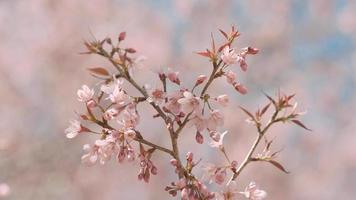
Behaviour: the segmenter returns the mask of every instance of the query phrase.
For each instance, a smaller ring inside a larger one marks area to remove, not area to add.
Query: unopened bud
[[[245,88],[242,84],[236,83],[234,85],[235,90],[242,94],[246,94],[247,92],[246,86]]]
[[[188,152],[186,156],[186,160],[189,162],[192,162],[193,160],[193,153],[192,152]]]
[[[196,86],[202,84],[207,78],[207,76],[203,75],[202,75],[198,76],[198,77],[195,84]]]

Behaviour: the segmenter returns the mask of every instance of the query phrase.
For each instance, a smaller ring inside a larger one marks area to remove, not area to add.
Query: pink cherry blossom
[[[83,85],[82,88],[77,91],[78,100],[81,102],[87,102],[91,100],[92,100],[92,99],[94,95],[94,90],[89,88],[87,85]]]
[[[153,101],[157,104],[161,104],[165,99],[166,95],[164,91],[160,89],[157,88],[153,90],[151,94],[151,97]]]
[[[115,108],[111,108],[107,110],[106,110],[104,114],[103,113],[103,118],[108,121],[109,121],[115,118],[119,113],[119,111]]]
[[[220,110],[213,110],[211,113],[209,118],[208,119],[207,124],[207,128],[210,130],[216,130],[218,126],[219,127],[223,126],[224,122],[224,117],[222,113],[221,114]]]
[[[182,111],[187,114],[192,112],[199,108],[199,98],[194,96],[193,94],[187,91],[186,90],[183,94],[184,97],[178,100],[178,104],[179,102],[182,106]]]
[[[202,112],[197,112],[191,120],[191,123],[195,126],[197,131],[200,132],[204,131],[207,127],[207,120],[203,118],[202,114],[200,113]]]
[[[121,106],[125,105],[126,101],[130,98],[125,94],[125,91],[121,88],[121,84],[119,83],[115,85],[113,90],[111,94],[110,92],[108,99],[110,99],[112,103],[116,103],[117,105]]]
[[[211,139],[210,145],[211,147],[218,148],[222,148],[223,146],[223,141],[224,137],[228,132],[229,131],[224,131],[224,132],[220,134],[220,133],[217,132],[217,134],[219,134],[219,139],[218,141],[212,140]]]
[[[90,144],[86,144],[83,146],[83,150],[87,153],[81,157],[82,163],[83,163],[89,166],[93,166],[97,161],[99,156],[98,149],[99,151],[99,146],[96,145],[92,146],[88,145]]]
[[[223,50],[223,52],[221,56],[221,58],[225,64],[230,65],[237,63],[240,58],[240,56],[236,53],[234,49],[230,49],[229,45],[228,47],[227,45]]]
[[[65,133],[67,138],[71,139],[75,137],[80,133],[86,130],[87,129],[82,126],[80,121],[76,120],[72,120],[70,121],[70,125],[66,130],[65,128]]]
[[[183,92],[179,91],[177,91],[168,95],[168,101],[165,105],[165,106],[168,110],[174,114],[178,115],[181,111],[181,105],[178,101],[179,99],[183,97]]]
[[[240,194],[243,194],[247,199],[252,200],[261,200],[267,197],[267,193],[263,190],[258,189],[258,188],[255,182],[252,182],[246,187],[244,192],[240,192]]]
[[[229,102],[229,98],[228,95],[224,94],[225,95],[219,95],[216,99],[216,100],[220,105],[225,107],[226,106],[227,106]]]

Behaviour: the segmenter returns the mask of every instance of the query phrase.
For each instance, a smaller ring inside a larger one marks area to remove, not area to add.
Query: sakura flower
[[[98,154],[100,157],[100,164],[104,164],[111,159],[112,155],[118,152],[119,148],[119,147],[116,142],[117,140],[117,138],[116,138],[111,135],[109,135],[104,139],[100,140],[96,140],[95,145],[100,148],[97,149]]]
[[[244,192],[238,192],[243,195],[250,200],[261,200],[265,198],[266,198],[267,194],[264,190],[259,190],[255,182],[251,182],[246,188]]]
[[[113,78],[114,80],[106,84],[101,85],[101,86],[100,90],[106,94],[112,94],[116,87],[117,87],[121,89],[122,89],[123,81],[123,80],[118,79],[118,81],[115,77]]]
[[[202,179],[203,181],[207,181],[210,184],[214,181],[217,170],[218,172],[218,167],[214,164],[210,163],[206,163],[202,168],[204,172],[203,175]]]
[[[236,73],[234,73],[234,72],[230,70],[225,73],[226,79],[229,84],[231,84],[235,83],[236,79]]]
[[[129,106],[124,110],[123,110],[122,114],[122,118],[117,120],[118,123],[123,126],[123,129],[132,129],[138,125],[140,118],[138,114],[134,108],[130,108]]]
[[[76,120],[72,120],[70,121],[70,125],[66,130],[65,128],[65,133],[67,138],[71,139],[75,137],[80,133],[83,132],[88,131],[88,129],[82,126],[80,122],[81,121]]]
[[[164,91],[160,89],[157,88],[153,90],[151,94],[153,96],[151,97],[155,103],[159,104],[163,102],[165,98],[165,96],[166,96]]]
[[[110,99],[112,103],[115,103],[121,106],[122,106],[126,103],[125,102],[128,98],[128,97],[125,93],[124,91],[119,84],[116,84],[113,91],[109,95],[108,99]]]
[[[81,102],[87,102],[91,100],[92,100],[92,99],[94,95],[94,90],[89,88],[87,85],[83,85],[82,88],[77,91],[78,100]]]
[[[197,114],[191,119],[191,123],[195,126],[198,132],[201,132],[207,128],[207,120],[203,118],[203,115],[202,117],[201,112],[197,112]]]
[[[1,183],[0,186],[0,198],[3,197],[5,197],[9,195],[11,191],[9,185],[5,183]]]
[[[187,114],[192,112],[196,110],[199,106],[199,98],[194,96],[193,94],[187,91],[186,90],[183,94],[184,97],[178,100],[178,104],[179,102],[182,106],[182,111]]]
[[[230,65],[237,63],[240,58],[240,56],[236,53],[234,49],[230,49],[229,45],[228,47],[227,45],[223,50],[223,52],[221,56],[221,58],[225,64]]]
[[[174,114],[178,115],[181,111],[181,104],[177,101],[183,96],[183,92],[179,91],[177,91],[169,95],[168,96],[168,101],[165,105],[165,106],[168,110]]]
[[[224,117],[222,113],[218,110],[214,110],[212,111],[207,123],[207,126],[209,130],[216,130],[216,128],[222,126],[224,123]]]
[[[109,121],[116,117],[119,113],[119,112],[118,110],[114,108],[109,108],[111,109],[106,110],[104,114],[103,113],[103,118],[108,121]]]
[[[229,103],[229,99],[228,95],[224,94],[225,95],[219,95],[216,99],[216,100],[220,105],[225,107]]]
[[[81,157],[82,163],[87,164],[89,166],[90,166],[94,165],[97,161],[99,156],[98,149],[99,151],[99,146],[95,145],[91,147],[89,144],[85,144],[83,147],[83,149],[86,153]]]
[[[221,133],[217,133],[219,134],[219,140],[217,141],[213,140],[210,142],[210,146],[216,148],[222,148],[223,146],[223,140],[224,136],[229,132],[227,131],[224,132],[220,134]]]

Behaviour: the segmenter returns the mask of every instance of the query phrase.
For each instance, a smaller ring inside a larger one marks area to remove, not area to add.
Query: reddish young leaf
[[[287,171],[281,164],[276,161],[272,160],[268,160],[269,164],[270,163],[282,171],[287,174],[291,173]]]
[[[263,92],[266,97],[273,103],[276,108],[277,106],[276,101],[271,97],[265,93]]]
[[[97,68],[88,68],[89,71],[94,74],[104,76],[110,76],[110,73],[104,68],[99,67]]]
[[[268,109],[271,103],[268,103],[261,111],[260,116],[264,115],[265,113]]]
[[[254,116],[247,110],[241,106],[239,106],[241,110],[242,110],[250,117],[254,120],[255,120]]]
[[[206,51],[207,52],[195,52],[198,54],[202,56],[210,58],[211,56],[210,57],[210,52]]]
[[[309,131],[313,131],[312,130],[306,127],[303,123],[298,120],[294,119],[295,120],[291,120],[292,122],[305,129]]]
[[[228,37],[227,33],[220,29],[219,30],[223,36],[227,39],[228,39]]]

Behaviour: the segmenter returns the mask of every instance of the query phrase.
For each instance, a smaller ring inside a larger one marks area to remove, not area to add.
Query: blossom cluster
[[[259,189],[253,181],[243,191],[237,188],[236,178],[249,163],[255,161],[267,161],[279,169],[287,173],[283,166],[274,159],[277,152],[270,154],[271,141],[267,141],[266,133],[270,126],[279,122],[291,122],[308,129],[296,118],[302,114],[295,111],[297,104],[289,104],[294,95],[280,95],[275,99],[267,95],[269,103],[254,114],[241,106],[242,111],[248,115],[248,121],[256,126],[258,135],[245,160],[239,162],[230,158],[223,142],[228,131],[223,128],[225,119],[221,107],[229,106],[229,96],[225,94],[213,95],[207,90],[216,79],[224,77],[229,85],[242,95],[247,94],[247,88],[237,80],[237,73],[233,65],[239,66],[242,72],[246,72],[248,67],[247,62],[248,55],[255,55],[260,51],[252,47],[247,47],[240,50],[233,47],[233,43],[241,34],[232,26],[230,33],[220,30],[224,41],[221,45],[217,45],[212,34],[211,48],[197,54],[206,57],[212,65],[212,71],[210,75],[201,74],[196,78],[194,87],[189,89],[181,85],[181,79],[178,71],[169,70],[160,72],[156,75],[162,84],[154,88],[142,87],[136,82],[133,70],[142,64],[143,56],[135,56],[136,49],[121,45],[127,36],[125,32],[120,33],[115,44],[111,38],[85,42],[87,51],[82,54],[94,54],[102,56],[112,64],[115,72],[111,74],[107,68],[88,68],[89,72],[100,81],[94,88],[84,85],[77,91],[78,101],[83,102],[86,110],[83,114],[78,114],[78,118],[70,121],[70,125],[65,131],[67,138],[74,138],[79,135],[91,133],[98,135],[98,139],[91,144],[85,144],[82,149],[86,152],[82,157],[82,162],[90,166],[97,163],[104,164],[114,157],[119,164],[125,161],[139,163],[138,179],[149,183],[151,175],[158,175],[158,170],[151,155],[161,152],[168,154],[173,158],[169,161],[173,167],[178,179],[165,188],[173,197],[179,193],[182,200],[209,199],[235,199],[243,196],[249,199],[257,200],[265,198],[268,193]],[[179,153],[180,146],[177,141],[186,126],[194,126],[196,144],[203,144],[208,137],[207,144],[221,152],[222,157],[226,159],[228,165],[207,163],[204,159],[205,164],[200,164],[200,160],[194,161],[192,152],[187,153],[184,165]],[[149,103],[154,110],[153,117],[162,119],[170,135],[171,149],[151,142],[145,138],[144,131],[137,130],[140,122],[140,112],[137,105],[141,103]],[[274,107],[274,111],[267,124],[263,124],[261,120],[272,103]],[[262,138],[265,138],[265,151],[255,156],[255,151]],[[140,96],[132,96],[126,89],[125,85],[131,85],[139,92]],[[208,185],[214,183],[223,187],[221,191],[210,191]],[[204,177],[198,177],[192,170],[196,168],[201,168],[204,172]],[[177,85],[178,89],[168,90],[167,84]]]

